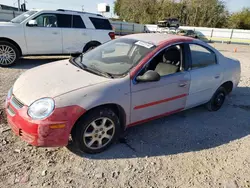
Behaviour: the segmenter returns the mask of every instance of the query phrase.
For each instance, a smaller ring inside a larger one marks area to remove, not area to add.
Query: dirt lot
[[[225,105],[220,111],[213,113],[207,111],[202,107],[197,108],[129,129],[127,137],[107,151],[99,155],[86,155],[71,152],[72,148],[36,148],[28,145],[12,134],[1,114],[0,131],[0,187],[72,187],[81,187],[85,188],[96,187],[131,187],[135,188],[146,187],[184,187],[196,187],[200,188],[221,187],[233,188],[240,187],[250,187],[250,106],[250,46],[219,44],[213,44],[226,55],[239,59],[242,66],[242,78],[238,89],[228,97]],[[7,92],[19,75],[28,69],[42,64],[51,62],[56,59],[22,59],[19,64],[11,68],[0,68],[0,103],[3,104]],[[238,47],[238,53],[233,53],[234,47]]]

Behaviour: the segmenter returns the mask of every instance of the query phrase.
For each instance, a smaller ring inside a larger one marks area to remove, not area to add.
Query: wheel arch
[[[99,108],[108,108],[113,110],[114,112],[118,117],[119,118],[122,129],[125,130],[126,128],[126,115],[125,111],[122,106],[119,105],[114,103],[106,103],[108,104],[104,104],[96,106],[88,110],[82,115],[79,117],[73,126],[71,130],[71,133],[75,130],[75,126],[80,119],[87,116],[88,114],[94,110],[98,109]]]
[[[8,42],[14,45],[18,50],[20,54],[21,57],[22,55],[22,50],[20,46],[13,40],[5,37],[0,37],[0,41],[3,41]]]
[[[227,81],[223,83],[220,87],[224,87],[227,93],[228,94],[232,92],[233,88],[233,82],[231,81]]]
[[[86,52],[89,47],[93,45],[101,45],[101,42],[94,40],[93,40],[89,42],[84,46],[83,51],[84,52]]]

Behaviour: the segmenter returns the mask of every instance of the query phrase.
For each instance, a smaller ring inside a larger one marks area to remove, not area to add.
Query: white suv
[[[109,20],[101,15],[83,12],[72,11],[59,9],[55,11],[41,10],[33,10],[26,12],[10,21],[11,22],[0,22],[0,66],[9,66],[16,62],[19,57],[29,55],[45,55],[68,54],[77,54],[88,51],[101,44],[115,38],[115,34],[109,21]]]

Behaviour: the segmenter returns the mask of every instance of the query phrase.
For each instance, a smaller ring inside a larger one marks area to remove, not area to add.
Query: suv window
[[[206,48],[199,45],[194,44],[190,44],[190,48],[192,61],[192,69],[200,68],[216,64],[216,57],[215,53],[207,49]]]
[[[54,14],[43,14],[39,15],[35,20],[37,21],[37,26],[40,27],[55,27],[59,26],[57,24],[57,16]]]
[[[112,27],[108,19],[103,19],[99,18],[89,17],[89,18],[93,24],[96,29],[111,30],[112,30]]]
[[[65,28],[71,28],[72,26],[72,15],[62,14],[57,14],[58,22],[58,27]]]
[[[73,28],[86,28],[86,27],[82,19],[79,15],[74,15],[73,18]]]

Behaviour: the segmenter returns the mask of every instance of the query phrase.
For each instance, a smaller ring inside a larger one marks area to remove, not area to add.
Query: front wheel
[[[118,116],[111,109],[107,108],[99,108],[90,112],[76,123],[75,128],[75,129],[72,134],[72,139],[74,144],[82,151],[86,153],[94,154],[102,152],[108,148],[111,144],[119,138],[121,130],[120,123]]]
[[[206,105],[206,108],[210,111],[217,111],[223,106],[226,96],[226,91],[224,87],[220,87],[215,93],[211,99]]]
[[[13,65],[18,59],[20,55],[18,49],[12,44],[6,41],[7,42],[4,41],[0,42],[0,66],[5,67]]]

